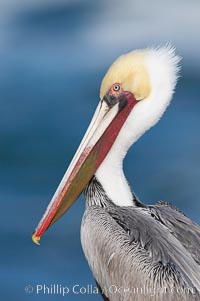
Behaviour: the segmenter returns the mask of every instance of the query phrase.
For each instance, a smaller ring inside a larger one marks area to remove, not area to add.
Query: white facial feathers
[[[144,132],[156,124],[162,116],[169,104],[170,104],[177,81],[180,68],[179,66],[180,58],[175,55],[175,48],[169,46],[155,49],[148,49],[142,50],[144,57],[144,62],[149,78],[150,86],[151,88],[149,96],[145,99],[141,100],[135,107],[126,122],[132,127],[134,134],[132,135],[131,144],[135,142]]]

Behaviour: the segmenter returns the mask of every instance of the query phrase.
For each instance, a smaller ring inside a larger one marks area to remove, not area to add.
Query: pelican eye
[[[119,84],[115,84],[113,87],[113,90],[116,92],[118,92],[120,89],[121,88]]]

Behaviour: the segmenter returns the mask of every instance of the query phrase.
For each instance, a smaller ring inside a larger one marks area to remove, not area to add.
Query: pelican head
[[[100,98],[103,99],[107,93],[112,94],[113,89],[116,89],[115,85],[119,84],[121,91],[128,91],[133,94],[133,95],[137,101],[137,104],[127,118],[127,122],[125,123],[124,128],[128,125],[132,135],[126,133],[126,141],[131,140],[131,145],[136,140],[148,129],[157,123],[163,114],[170,102],[172,97],[177,80],[179,68],[178,65],[180,58],[175,55],[175,48],[168,46],[155,49],[150,49],[136,50],[121,56],[112,64],[102,81],[100,92]]]
[[[177,81],[179,57],[175,55],[174,47],[162,47],[162,48],[152,49],[136,50],[124,55],[120,56],[111,66],[103,79],[100,90],[100,101],[89,126],[75,155],[44,214],[33,235],[33,241],[39,243],[40,238],[47,228],[55,222],[59,217],[63,215],[78,197],[93,176],[95,174],[101,181],[105,190],[108,183],[106,176],[109,177],[109,171],[116,173],[112,169],[116,162],[118,167],[121,163],[128,149],[144,132],[157,123],[163,114],[170,102]],[[132,197],[127,191],[127,199]],[[115,198],[119,198],[119,193]]]

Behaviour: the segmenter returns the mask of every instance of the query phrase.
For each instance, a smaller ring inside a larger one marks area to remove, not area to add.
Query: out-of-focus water
[[[0,106],[1,110],[0,127],[0,188],[1,210],[0,226],[1,236],[1,288],[0,293],[2,301],[55,300],[101,300],[101,298],[87,291],[76,289],[76,293],[71,292],[74,285],[82,287],[95,283],[81,249],[79,234],[81,219],[84,209],[84,201],[82,196],[64,217],[49,230],[43,238],[40,248],[31,242],[31,235],[68,165],[85,131],[99,99],[99,88],[102,77],[111,62],[120,54],[134,48],[171,41],[177,46],[179,53],[183,56],[181,76],[174,99],[166,114],[158,125],[144,136],[130,151],[125,161],[126,174],[132,187],[144,202],[149,203],[162,199],[172,202],[194,220],[199,223],[200,165],[200,94],[199,89],[200,77],[199,42],[196,38],[199,21],[194,11],[200,8],[197,0],[192,8],[186,1],[169,1],[163,9],[156,0],[157,10],[146,7],[145,1],[136,2],[128,1],[123,4],[118,1],[101,2],[89,1],[31,1],[27,2],[20,0],[1,4],[0,41]],[[49,286],[56,284],[69,287],[70,291],[67,295],[36,293],[36,284]],[[29,294],[25,292],[25,285],[32,285],[35,290]],[[178,13],[182,7],[182,16]]]

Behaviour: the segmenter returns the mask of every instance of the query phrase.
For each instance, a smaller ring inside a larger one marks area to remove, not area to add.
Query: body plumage
[[[88,185],[85,191],[86,203],[86,209],[83,217],[81,229],[81,238],[82,246],[90,267],[102,293],[108,300],[121,301],[133,301],[150,300],[163,301],[200,300],[200,296],[198,292],[200,289],[200,252],[200,228],[176,208],[165,202],[160,202],[152,206],[147,206],[141,203],[133,193],[133,206],[128,207],[116,206],[106,195],[100,183],[94,177]]]

